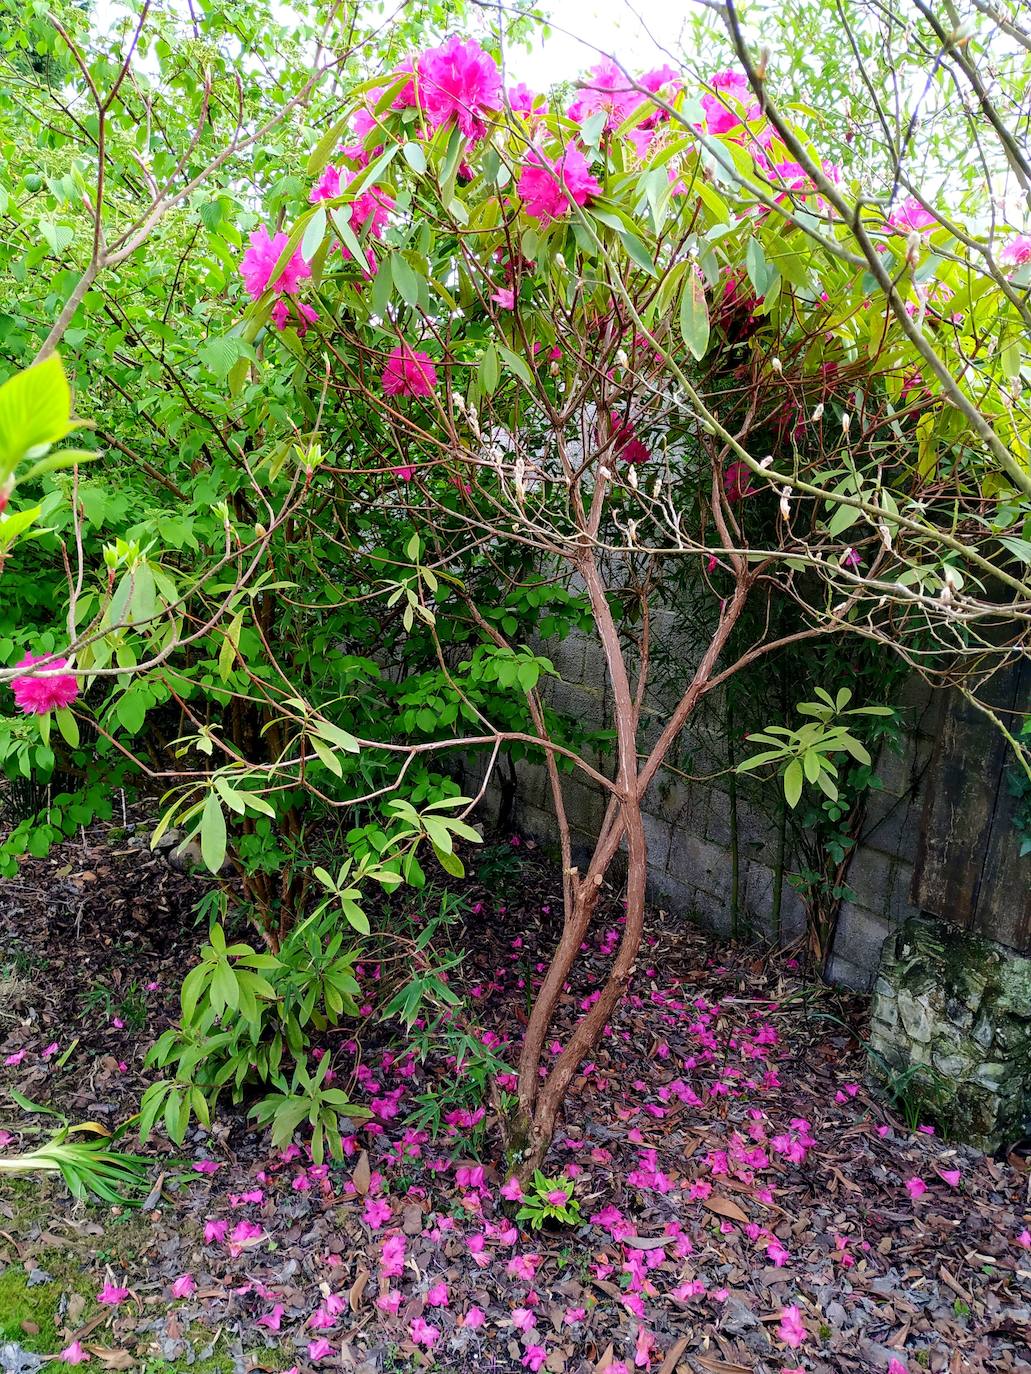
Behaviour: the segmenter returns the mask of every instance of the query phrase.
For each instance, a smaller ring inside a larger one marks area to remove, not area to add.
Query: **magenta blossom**
[[[1000,254],[1000,261],[1007,265],[1016,267],[1024,265],[1031,260],[1031,235],[1021,234],[1010,240]]]
[[[714,74],[709,83],[714,89],[715,94],[702,95],[701,104],[705,113],[707,131],[714,135],[725,134],[738,127],[742,121],[742,112],[745,120],[752,121],[758,118],[761,112],[744,72],[729,70]]]
[[[97,1302],[104,1305],[119,1306],[128,1296],[129,1292],[128,1288],[116,1286],[107,1281],[97,1296]]]
[[[412,1322],[410,1328],[411,1340],[418,1345],[423,1345],[428,1349],[432,1349],[440,1339],[440,1329],[428,1323],[422,1317],[415,1317]]]
[[[192,1274],[184,1273],[177,1278],[171,1285],[171,1293],[173,1298],[178,1299],[186,1298],[195,1293],[197,1287],[196,1282]]]
[[[518,1179],[514,1177],[510,1177],[502,1186],[500,1190],[502,1196],[507,1200],[517,1202],[522,1200],[523,1196],[523,1192]]]
[[[447,1307],[449,1303],[449,1296],[447,1286],[445,1282],[439,1281],[428,1289],[426,1296],[428,1305],[432,1307]]]
[[[303,338],[311,324],[319,319],[318,313],[312,308],[300,301],[289,301],[283,297],[274,302],[271,312],[271,319],[276,328],[282,332],[293,319],[299,337]]]
[[[430,397],[437,380],[437,372],[427,353],[412,348],[409,344],[403,343],[393,349],[384,368],[381,379],[384,391],[390,395],[405,395],[413,397]]]
[[[634,85],[615,62],[605,59],[592,68],[582,83],[579,95],[567,111],[568,117],[578,123],[595,114],[604,112],[606,116],[605,128],[615,130],[633,110],[643,101],[644,97],[635,89]]]
[[[903,233],[915,232],[922,233],[934,227],[937,223],[935,216],[931,213],[914,197],[910,197],[888,216],[888,224],[897,231]]]
[[[484,1312],[479,1307],[474,1305],[469,1308],[462,1320],[463,1325],[472,1329],[480,1328],[485,1324],[486,1318]]]
[[[535,149],[531,149],[518,182],[517,189],[529,216],[547,223],[565,214],[573,203],[581,207],[592,197],[602,194],[602,188],[591,173],[585,155],[572,144],[568,144],[557,161],[547,157]]]
[[[207,1218],[204,1228],[204,1240],[206,1244],[221,1243],[225,1240],[228,1228],[228,1223],[225,1219],[216,1220]]]
[[[288,235],[283,231],[270,238],[266,228],[262,226],[249,235],[249,247],[244,254],[239,267],[246,291],[256,301],[269,286],[272,274],[288,242]],[[271,287],[276,292],[295,293],[301,280],[311,276],[311,269],[297,248]]]
[[[436,129],[453,119],[465,135],[478,138],[487,131],[483,115],[499,109],[501,102],[501,77],[496,62],[475,40],[464,41],[453,35],[441,47],[424,52],[418,60],[419,99],[428,121]]]
[[[520,1363],[535,1374],[542,1368],[547,1359],[547,1352],[545,1347],[537,1344],[527,1346]]]
[[[43,715],[54,709],[66,708],[77,698],[79,689],[75,674],[58,672],[67,666],[68,660],[64,657],[49,660],[43,672],[55,674],[50,676],[21,675],[12,679],[11,684],[17,706],[25,714]],[[45,660],[41,657],[26,653],[16,666],[20,668],[28,668]]]
[[[508,101],[512,111],[516,113],[544,115],[548,113],[549,107],[547,100],[537,95],[523,82],[508,90]]]
[[[308,1355],[311,1360],[321,1360],[332,1354],[334,1350],[332,1343],[322,1336],[310,1342],[308,1346]]]
[[[800,1311],[797,1305],[790,1305],[782,1311],[777,1333],[780,1340],[792,1348],[799,1348],[807,1338],[808,1334],[802,1320]]]
[[[84,1349],[77,1339],[63,1350],[57,1358],[62,1362],[71,1365],[78,1365],[89,1361],[91,1357]]]
[[[921,1197],[927,1190],[927,1186],[924,1180],[917,1175],[906,1180],[906,1189],[911,1199],[915,1201]]]

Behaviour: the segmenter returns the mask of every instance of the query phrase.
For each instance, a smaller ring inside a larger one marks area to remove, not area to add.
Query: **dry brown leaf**
[[[670,1243],[672,1238],[668,1236],[658,1237],[628,1237],[624,1239],[623,1244],[628,1247],[640,1250],[652,1250],[660,1248]]]
[[[127,1349],[119,1348],[110,1348],[94,1345],[90,1345],[85,1348],[98,1359],[107,1369],[116,1370],[128,1370],[134,1368],[137,1362]]]
[[[703,1207],[716,1214],[747,1225],[750,1217],[738,1206],[733,1202],[717,1195],[713,1195],[703,1200]]]
[[[610,1342],[605,1349],[600,1358],[594,1366],[594,1374],[600,1374],[609,1365],[614,1361],[614,1345]]]
[[[362,1269],[358,1274],[349,1292],[349,1303],[352,1313],[358,1312],[362,1296],[371,1276],[369,1271]]]
[[[360,1155],[356,1166],[352,1174],[351,1179],[357,1194],[363,1198],[367,1195],[371,1180],[371,1173],[368,1152],[364,1149]]]
[[[682,1336],[669,1351],[659,1369],[657,1374],[673,1374],[677,1364],[688,1345],[690,1338],[686,1336]]]
[[[752,1366],[744,1366],[740,1364],[727,1362],[711,1357],[699,1355],[692,1355],[692,1359],[705,1370],[710,1371],[710,1374],[755,1374]]]

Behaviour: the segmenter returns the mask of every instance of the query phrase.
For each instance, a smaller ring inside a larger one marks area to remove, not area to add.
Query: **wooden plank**
[[[923,910],[962,928],[972,926],[995,811],[1004,753],[1007,746],[992,722],[958,693],[949,693],[925,782],[925,803],[913,882],[913,900]],[[1012,697],[1012,684],[1000,684],[995,675],[993,695],[1001,691],[1008,704]]]
[[[979,885],[972,928],[987,937],[1021,951],[1031,950],[1031,855],[1020,855],[1020,837],[1013,824],[1017,801],[1007,782],[1007,773],[1013,769],[1012,752],[1008,750],[1000,776],[992,827]],[[1011,707],[1017,717],[1005,719],[1009,728],[1016,729],[1021,716],[1031,711],[1031,667],[1026,660],[1014,677]]]

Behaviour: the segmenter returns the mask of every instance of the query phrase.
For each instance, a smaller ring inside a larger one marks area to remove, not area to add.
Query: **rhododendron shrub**
[[[312,292],[328,306],[303,346],[324,351],[327,367],[293,374],[306,413],[320,412],[320,439],[339,456],[319,481],[341,510],[391,508],[418,521],[419,536],[407,552],[403,589],[382,592],[450,670],[442,715],[424,721],[435,748],[481,750],[485,781],[513,745],[546,763],[562,856],[565,915],[521,1045],[517,1098],[506,1125],[512,1158],[525,1178],[545,1153],[564,1093],[629,982],[642,935],[648,848],[641,803],[699,705],[741,672],[789,645],[854,633],[879,643],[937,683],[964,676],[979,654],[996,662],[1013,651],[1028,590],[1018,560],[993,558],[984,541],[985,519],[1015,533],[1031,488],[1019,422],[981,368],[993,367],[982,328],[1019,330],[1021,300],[975,241],[923,204],[891,193],[855,209],[847,176],[817,145],[818,130],[784,117],[741,44],[740,65],[700,84],[671,69],[636,74],[605,61],[585,75],[565,112],[545,93],[501,91],[500,73],[477,45],[456,37],[375,77],[376,100],[362,91],[335,136],[360,173],[327,197],[324,166],[339,153],[324,139],[308,163],[319,204],[297,207],[283,255],[298,247],[312,266]],[[478,598],[484,559],[515,586],[560,584],[581,600],[605,662],[615,742],[600,763],[558,735],[527,623]],[[571,980],[603,886],[620,874],[626,910],[607,979],[555,1055],[541,1060],[557,1002]],[[655,719],[651,625],[675,584],[704,630],[683,670],[680,701]],[[511,663],[507,678],[526,715],[518,729],[484,719],[471,692],[470,665]],[[575,858],[564,793],[569,768],[604,795],[604,814],[586,861]],[[374,234],[357,226],[350,207],[372,190],[392,207]],[[257,340],[269,317],[261,301],[243,315],[243,337]],[[833,697],[813,737],[839,729]],[[370,596],[383,572],[375,557],[364,562]],[[1007,648],[987,630],[996,617],[1009,622]],[[989,569],[1002,578],[1002,596],[983,589]],[[791,629],[775,634],[782,606],[791,608]]]
[[[428,860],[461,877],[474,805],[497,782],[508,801],[519,761],[544,763],[562,856],[563,913],[518,1055],[498,1079],[513,1160],[525,1181],[542,1161],[566,1090],[630,981],[642,935],[648,846],[642,804],[703,705],[798,647],[862,641],[928,677],[972,692],[1026,641],[1028,462],[1023,384],[1031,262],[1024,219],[953,173],[1023,156],[999,115],[992,158],[969,143],[944,178],[918,183],[906,140],[925,151],[939,121],[881,137],[882,120],[850,124],[854,91],[793,91],[791,64],[759,62],[736,27],[714,39],[708,80],[668,65],[641,72],[591,58],[570,99],[506,81],[490,27],[440,32],[436,10],[407,6],[389,31],[366,28],[360,6],[306,7],[281,21],[259,6],[247,39],[261,60],[238,62],[239,34],[217,11],[201,20],[148,10],[120,52],[85,20],[75,37],[30,14],[12,42],[54,64],[56,81],[18,69],[33,97],[3,129],[29,150],[0,164],[7,227],[0,252],[13,284],[0,317],[5,373],[63,350],[97,463],[3,479],[3,515],[38,504],[40,529],[5,564],[2,751],[11,774],[48,782],[57,761],[40,734],[52,712],[19,711],[11,683],[89,728],[89,744],[57,746],[91,779],[91,809],[55,806],[69,826],[102,812],[122,786],[198,843],[213,883],[208,922],[235,903],[254,921],[272,958],[286,957],[296,916],[316,908],[328,941],[374,939],[365,887],[425,882]],[[591,736],[558,707],[550,645],[573,629],[593,636],[604,663],[612,730]],[[549,1032],[607,884],[626,901],[625,919],[605,942],[610,973],[561,1044]],[[923,15],[913,53],[944,53],[934,72],[906,67],[915,91],[951,76],[969,88],[965,52],[991,53],[992,20],[981,21],[960,54]],[[761,761],[790,804],[836,782],[802,747]],[[587,784],[603,799],[591,845],[575,847],[566,816],[569,789]],[[837,679],[807,738],[827,747],[842,729]],[[660,626],[690,624],[661,674]],[[153,146],[100,167],[94,126],[108,148]],[[68,118],[67,84],[81,94],[94,123]],[[473,766],[468,798],[448,771],[457,757]],[[138,42],[153,120],[139,119]],[[73,670],[79,693],[59,707],[59,682]],[[24,173],[39,164],[76,167],[75,177]]]

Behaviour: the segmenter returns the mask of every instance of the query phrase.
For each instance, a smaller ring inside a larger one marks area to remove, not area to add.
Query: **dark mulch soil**
[[[98,1292],[106,1279],[131,1290],[119,1307],[73,1302],[63,1333],[117,1356],[113,1367],[156,1358],[185,1366],[217,1336],[243,1367],[381,1371],[408,1369],[590,1371],[733,1374],[755,1371],[1031,1371],[1031,1251],[1019,1239],[1029,1225],[1029,1174],[923,1132],[908,1132],[864,1086],[860,1004],[806,985],[799,970],[744,947],[720,947],[688,925],[656,913],[631,995],[573,1090],[548,1170],[575,1179],[581,1227],[534,1234],[513,1224],[499,1173],[469,1157],[469,1133],[460,1120],[435,1140],[404,1124],[415,1096],[453,1078],[454,1066],[434,1057],[419,1065],[379,1026],[355,1044],[342,1036],[327,1045],[340,1081],[380,1116],[350,1139],[344,1166],[314,1167],[302,1149],[279,1153],[230,1111],[212,1133],[191,1136],[188,1159],[219,1166],[160,1198],[144,1219],[136,1252],[106,1272],[107,1236],[121,1219],[75,1206],[54,1187],[45,1218],[25,1221],[0,1182],[0,1261],[25,1265],[62,1239]],[[137,1110],[146,1048],[175,1015],[177,986],[197,951],[194,905],[205,888],[145,849],[98,830],[25,867],[0,893],[0,1091],[13,1087],[76,1118],[116,1124]],[[477,1030],[497,1038],[510,1059],[560,906],[555,873],[522,845],[517,873],[498,848],[463,889],[470,907],[461,980]],[[613,898],[592,934],[591,948],[561,1010],[567,1026],[603,973],[620,918]],[[0,1100],[7,1155],[26,1144],[24,1116]],[[783,1341],[782,1313],[796,1305],[805,1338],[796,1348]],[[176,1174],[167,1142],[154,1141],[155,1173]],[[399,1276],[384,1273],[384,1244],[405,1259]],[[197,1291],[173,1301],[170,1284],[189,1273]],[[375,1004],[377,969],[367,968],[365,994]]]

